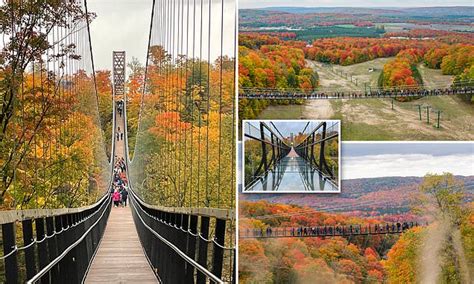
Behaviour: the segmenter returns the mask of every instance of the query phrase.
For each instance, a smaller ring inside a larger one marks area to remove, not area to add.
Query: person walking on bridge
[[[121,200],[121,196],[119,190],[118,192],[117,188],[113,194],[113,197],[114,207],[118,207]]]
[[[123,207],[126,207],[127,205],[128,192],[125,184],[122,188],[121,195],[121,202]]]

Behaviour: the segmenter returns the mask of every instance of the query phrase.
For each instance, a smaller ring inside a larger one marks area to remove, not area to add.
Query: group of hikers
[[[468,86],[468,87],[437,89],[428,90],[424,89],[377,90],[362,92],[333,92],[313,91],[313,92],[276,90],[251,90],[253,89],[243,90],[241,96],[247,98],[276,99],[280,98],[289,99],[304,99],[319,98],[323,99],[334,98],[369,98],[373,97],[377,98],[390,97],[411,97],[434,96],[444,95],[465,94],[473,93],[474,89]]]
[[[122,133],[120,127],[117,128],[116,137],[117,141],[123,140],[124,136],[124,135],[123,131]]]
[[[112,196],[112,200],[115,208],[120,206],[125,207],[127,206],[128,193],[128,181],[126,175],[126,167],[125,163],[124,158],[119,158],[115,157],[116,162],[114,166],[113,175],[113,185],[111,191]]]
[[[419,225],[417,222],[398,222],[396,223],[392,223],[369,225],[365,226],[359,225],[333,226],[300,227],[288,228],[277,228],[267,227],[266,230],[262,229],[246,229],[246,236],[252,237],[252,236],[256,237],[297,236],[326,236],[341,235],[339,236],[352,235],[399,233]]]
[[[122,117],[123,112],[124,108],[124,102],[123,100],[119,100],[117,103],[117,111],[120,117]]]

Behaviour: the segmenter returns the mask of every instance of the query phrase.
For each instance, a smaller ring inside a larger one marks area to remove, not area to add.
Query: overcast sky
[[[239,8],[251,8],[274,7],[280,6],[287,7],[421,7],[444,6],[473,6],[473,0],[419,0],[415,1],[409,0],[394,0],[390,1],[376,0],[355,0],[351,1],[341,0],[321,0],[317,1],[311,0],[300,0],[296,1],[284,0],[261,0],[257,1],[253,0],[239,0]]]
[[[152,0],[89,0],[88,5],[89,11],[97,13],[97,18],[91,23],[91,33],[95,64],[97,69],[107,69],[111,70],[112,62],[112,51],[126,51],[127,61],[136,56],[141,62],[145,62],[151,13]]]
[[[439,173],[448,172],[458,175],[474,175],[474,143],[359,143],[355,144],[351,143],[344,143],[342,146],[342,179],[366,178],[390,176],[423,176],[428,173]]]
[[[265,122],[272,130],[275,126],[278,130],[276,134],[280,133],[285,138],[290,137],[291,134],[296,135],[304,130],[307,133],[315,129],[323,121],[317,120],[313,120],[309,121],[305,120],[278,120],[274,121],[270,120],[251,120],[246,123],[255,126],[250,128],[244,124],[245,130],[243,132],[254,135],[258,135],[259,123],[261,121]],[[334,124],[338,124],[338,121],[327,121],[327,130]],[[338,126],[334,126],[338,130]],[[308,122],[310,123],[306,128]],[[252,133],[248,133],[249,131]]]
[[[152,4],[152,0],[88,0],[89,11],[97,13],[97,18],[91,23],[91,35],[96,69],[112,69],[112,51],[126,51],[127,63],[135,56],[144,64],[146,59]],[[233,57],[235,38],[235,0],[224,0],[224,21],[221,16],[222,0],[211,0],[212,5],[211,20],[211,59],[214,60],[222,53]],[[207,35],[209,31],[208,0],[203,0],[203,45],[196,43],[195,57],[201,54],[204,59],[208,58],[208,39]],[[189,18],[189,33],[183,28],[180,33],[189,35],[189,46],[191,46],[193,29],[192,22],[201,23],[199,1],[195,1],[196,5],[196,17],[187,16],[186,8],[182,10],[184,15],[183,20]],[[156,6],[154,36],[158,39],[160,31],[157,29],[159,21],[164,17],[159,13],[161,6],[157,3],[163,3],[156,0]],[[170,36],[175,39],[186,42],[186,38],[178,37],[178,29],[175,27],[175,33]],[[223,36],[223,43],[221,47],[221,25],[222,20],[224,25]],[[202,27],[198,26],[194,35],[196,39],[200,38],[199,31]],[[185,43],[179,48],[179,53],[185,53]],[[193,1],[189,1],[191,12],[194,8],[192,5]],[[160,41],[156,39],[152,42],[156,44]],[[177,27],[178,18],[174,16]],[[189,47],[188,54],[193,53]],[[178,3],[187,3],[187,0]],[[198,49],[202,47],[202,51]]]

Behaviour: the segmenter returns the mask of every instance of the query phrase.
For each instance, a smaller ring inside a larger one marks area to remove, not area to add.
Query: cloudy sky
[[[416,1],[406,0],[395,0],[391,1],[375,0],[354,0],[349,2],[345,0],[321,0],[317,1],[311,0],[300,0],[296,1],[286,0],[262,0],[258,1],[252,0],[239,0],[239,8],[255,8],[284,6],[301,7],[348,7],[346,6],[355,7],[416,7],[439,6],[472,6],[473,4],[472,0],[420,0]]]
[[[95,64],[97,69],[111,69],[112,63],[112,51],[117,50],[117,51],[124,50],[127,52],[127,58],[137,57],[143,63],[145,59],[148,40],[149,27],[151,14],[152,0],[88,0],[88,6],[89,10],[96,13],[98,17],[91,23],[91,33]]]
[[[152,0],[88,0],[89,11],[97,13],[97,18],[91,23],[91,33],[96,69],[112,69],[112,51],[126,51],[128,63],[135,56],[140,62],[145,63],[151,15]],[[221,47],[223,54],[233,56],[234,49],[235,17],[235,0],[224,0],[224,17],[223,46],[220,45],[222,0],[211,0],[212,5],[211,18],[211,59],[215,59],[221,52]],[[208,0],[203,0],[203,41],[202,45],[196,44],[195,55],[202,54],[202,58],[208,58],[208,44],[209,40],[207,36],[209,29]],[[192,22],[200,23],[200,1],[196,1],[196,17],[185,17],[190,19],[189,26],[193,31]],[[158,31],[159,22],[164,16],[159,12],[155,12],[154,37],[159,38]],[[161,11],[158,3],[164,3],[156,0],[157,11]],[[172,38],[178,41],[177,30]],[[200,38],[199,32],[194,33],[196,39]],[[185,43],[179,51],[186,51]],[[189,1],[191,11],[194,7],[190,4],[195,1]],[[155,39],[154,43],[159,43],[159,39]],[[189,32],[189,40],[193,37]],[[181,33],[186,34],[186,28]],[[179,3],[188,3],[186,0]],[[186,42],[185,38],[179,41]],[[188,44],[191,46],[191,39]],[[198,49],[202,47],[202,52]]]
[[[305,130],[306,133],[315,129],[323,121],[315,120],[310,121],[304,120],[282,120],[278,121],[266,120],[252,120],[254,121],[249,121],[244,125],[246,133],[250,131],[254,135],[259,135],[257,130],[259,129],[259,122],[262,121],[272,128],[276,127],[279,133],[285,137],[290,137],[291,133],[295,135]],[[338,121],[327,121],[327,130],[331,127],[335,127],[339,130]],[[249,123],[254,127],[246,127]],[[311,123],[307,126],[308,122]]]
[[[456,175],[474,175],[474,143],[354,143],[344,143],[342,146],[342,178],[347,179],[392,176],[423,176],[427,173],[437,173],[450,172]]]

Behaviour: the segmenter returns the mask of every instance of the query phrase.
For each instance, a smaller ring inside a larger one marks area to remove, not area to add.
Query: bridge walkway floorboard
[[[120,207],[116,208],[113,206],[104,235],[96,255],[92,263],[88,274],[85,283],[158,283],[157,279],[145,256],[139,240],[133,220],[131,210],[128,206],[124,208]]]

